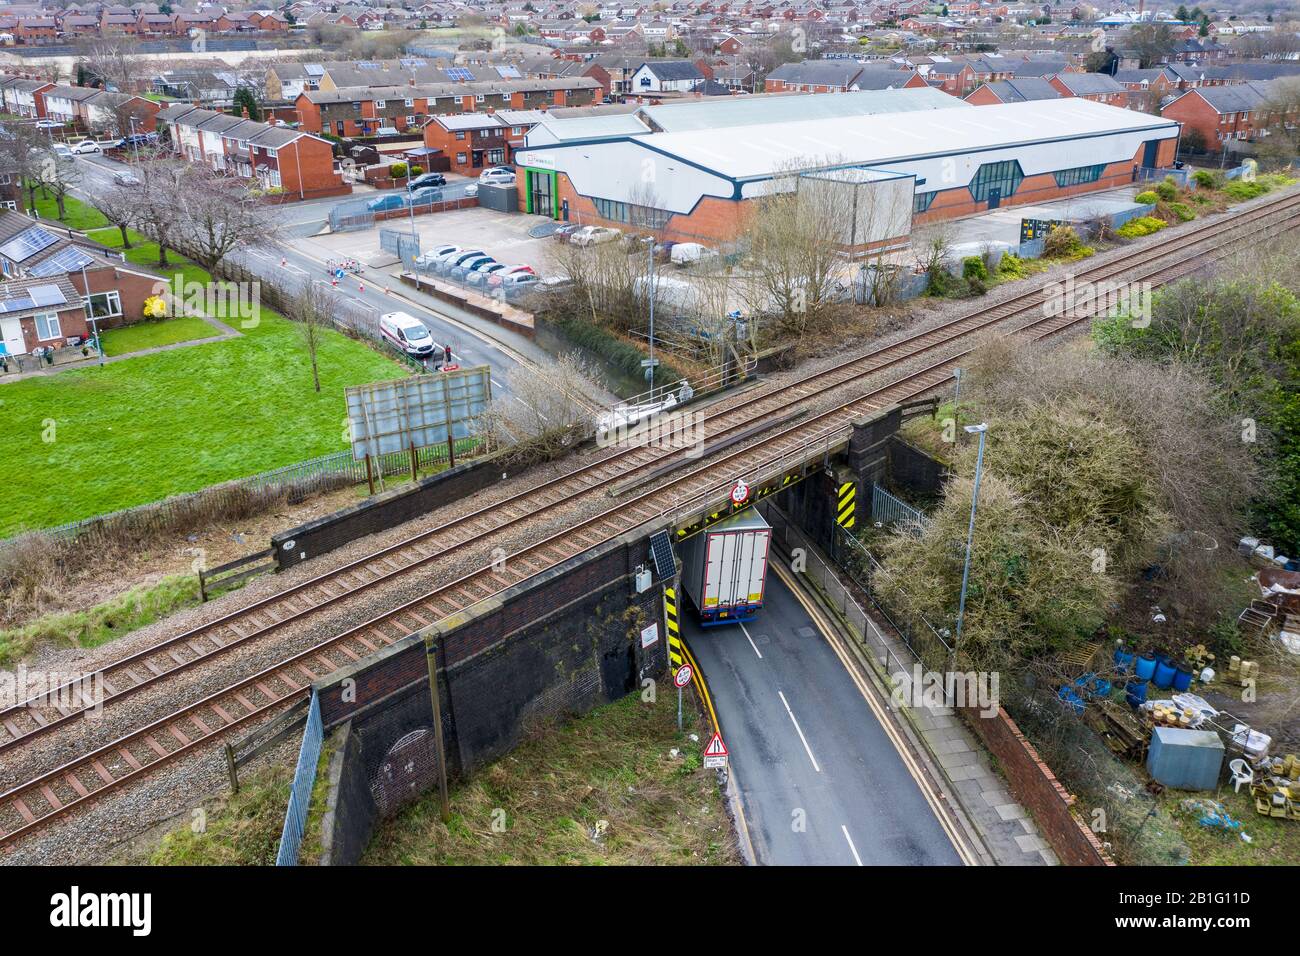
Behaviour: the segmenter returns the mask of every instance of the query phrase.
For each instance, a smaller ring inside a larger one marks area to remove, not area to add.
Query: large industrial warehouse
[[[757,122],[745,99],[658,108],[660,117],[617,115],[543,122],[517,156],[521,208],[561,219],[626,228],[655,227],[668,238],[725,245],[743,229],[748,200],[808,179],[791,171],[870,170],[873,176],[853,178],[855,202],[860,202],[863,182],[880,183],[877,202],[889,209],[875,218],[872,234],[855,236],[859,249],[893,244],[910,233],[912,223],[959,216],[1013,204],[1038,203],[1130,183],[1136,167],[1172,166],[1181,125],[1159,117],[1076,98],[985,106],[940,108],[928,89],[785,98],[776,121]],[[904,177],[912,208],[899,210],[900,177]],[[804,99],[819,101],[813,119],[801,107]],[[829,116],[829,101],[843,101]]]

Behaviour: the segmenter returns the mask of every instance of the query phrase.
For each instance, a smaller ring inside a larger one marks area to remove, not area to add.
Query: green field
[[[213,337],[219,335],[219,331],[201,318],[193,316],[182,316],[158,321],[143,322],[102,333],[101,338],[106,356],[119,356],[167,345]]]
[[[318,349],[322,392],[314,393],[309,357],[293,324],[266,308],[255,327],[243,328],[236,317],[230,323],[244,333],[241,337],[0,385],[0,432],[6,436],[8,452],[0,463],[0,478],[8,492],[0,509],[0,536],[88,517],[174,495],[345,448],[343,388],[351,385],[403,376],[407,369],[363,344],[329,331]],[[132,262],[157,266],[157,247],[143,245],[127,253]],[[70,217],[96,224],[77,202],[69,200]],[[180,272],[205,282],[208,273],[186,262]],[[114,244],[121,239],[113,228],[94,237]]]

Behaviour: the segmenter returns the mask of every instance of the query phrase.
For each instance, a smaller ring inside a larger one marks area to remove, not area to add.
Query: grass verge
[[[1255,812],[1253,799],[1244,785],[1239,795],[1228,786],[1215,795],[1166,790],[1159,796],[1159,802],[1170,814],[1190,853],[1189,863],[1193,865],[1221,866],[1294,865],[1300,858],[1300,822],[1263,816]],[[1247,843],[1236,833],[1204,825],[1199,822],[1202,813],[1194,809],[1183,809],[1182,802],[1189,799],[1218,800],[1232,817],[1241,823],[1241,830],[1252,839]]]
[[[220,332],[201,318],[192,316],[183,316],[164,320],[139,323],[103,332],[101,338],[107,356],[123,355],[163,346],[217,336]]]
[[[164,578],[153,586],[134,588],[90,609],[45,615],[19,628],[0,631],[0,666],[9,666],[21,660],[39,643],[54,642],[64,646],[95,647],[152,623],[178,610],[200,603],[197,578],[193,575],[177,575]]]
[[[675,702],[666,694],[650,705],[633,694],[535,738],[451,791],[452,820],[442,824],[436,793],[425,797],[379,827],[362,862],[375,865],[626,864],[647,865],[738,864],[740,860],[713,772],[701,769],[700,743],[677,731]]]
[[[142,862],[160,866],[271,866],[275,863],[294,771],[293,766],[277,765],[265,766],[241,778],[241,791],[215,799],[196,812],[189,822],[166,834],[158,845],[150,851]]]
[[[228,321],[244,334],[239,338],[142,356],[125,361],[0,384],[0,430],[7,436],[11,453],[0,460],[0,480],[9,492],[0,508],[0,537],[97,515],[175,495],[346,448],[344,387],[404,376],[408,368],[357,341],[327,329],[318,348],[322,390],[314,392],[310,360],[295,326],[268,308],[261,308],[246,322],[233,315]],[[126,253],[129,261],[158,268],[158,246],[142,242]],[[172,270],[203,284],[210,281],[209,273],[171,252]],[[69,218],[92,219],[84,204],[68,199]],[[93,235],[112,247],[121,244],[117,228]]]

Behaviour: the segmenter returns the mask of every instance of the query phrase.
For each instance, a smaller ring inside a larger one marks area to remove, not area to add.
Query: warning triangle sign
[[[729,753],[719,733],[715,732],[704,750],[704,756],[727,756]]]

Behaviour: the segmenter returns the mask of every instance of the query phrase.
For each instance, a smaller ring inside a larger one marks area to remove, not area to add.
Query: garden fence
[[[316,781],[317,767],[323,744],[323,725],[318,695],[313,690],[307,719],[287,808],[276,862],[276,866],[296,866],[299,861],[299,853],[307,822],[312,792]]]

